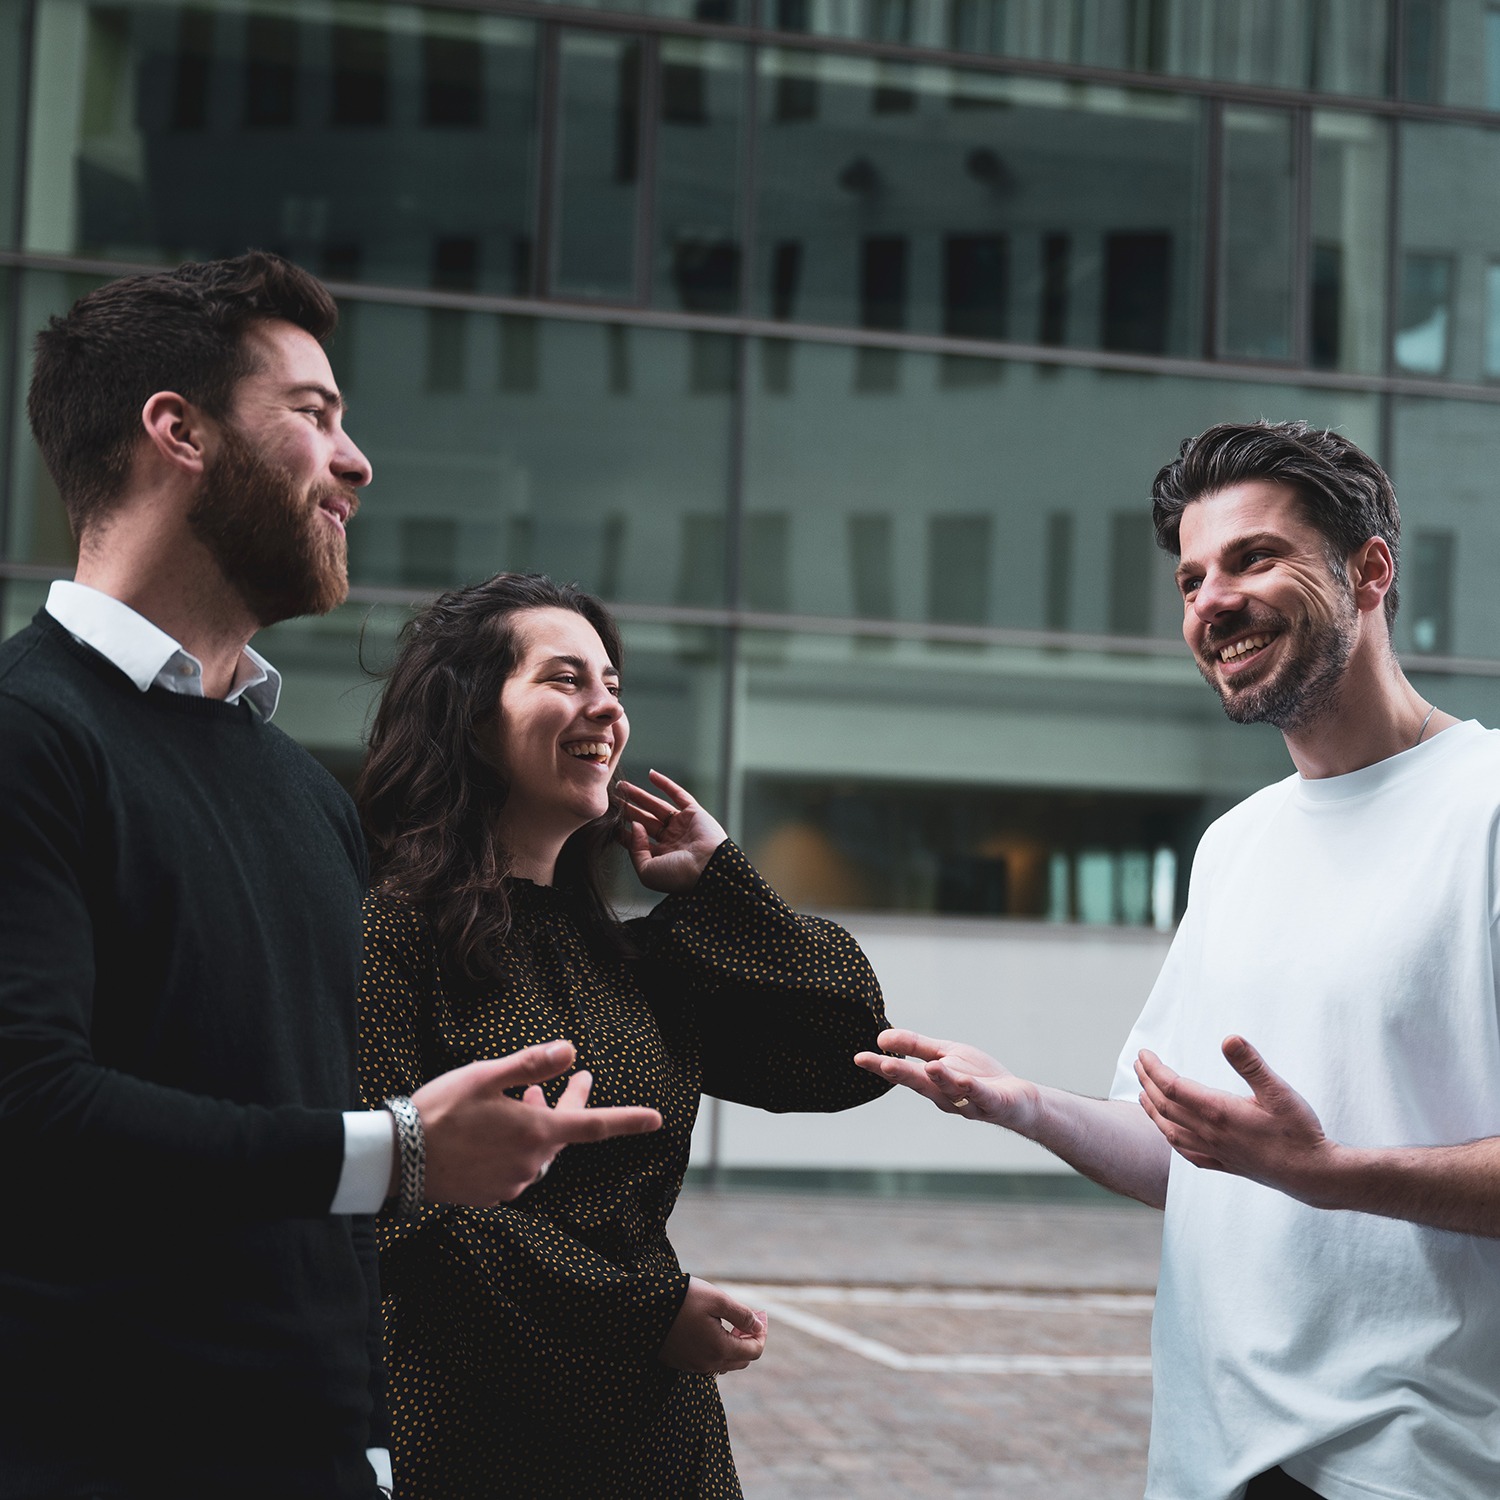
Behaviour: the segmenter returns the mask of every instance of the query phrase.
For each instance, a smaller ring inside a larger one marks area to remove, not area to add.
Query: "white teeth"
[[[576,742],[563,747],[573,757],[582,758],[608,760],[612,749],[607,742]]]
[[[1268,645],[1274,637],[1270,635],[1256,635],[1235,643],[1220,652],[1220,658],[1222,662],[1228,663],[1247,653]]]

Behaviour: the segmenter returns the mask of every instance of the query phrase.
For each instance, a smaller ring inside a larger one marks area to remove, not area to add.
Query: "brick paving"
[[[1149,1352],[1149,1318],[1137,1297],[1155,1288],[1161,1216],[1136,1207],[959,1203],[698,1192],[685,1195],[668,1229],[684,1267],[709,1279],[799,1287],[797,1308],[908,1354],[1140,1355]],[[746,1500],[992,1500],[1138,1500],[1143,1488],[1150,1404],[1150,1378],[1091,1375],[976,1375],[891,1369],[774,1318],[766,1353],[755,1366],[720,1381]],[[883,1305],[874,1290],[821,1303],[807,1300],[814,1287],[971,1288],[1034,1294],[977,1307]],[[1136,1299],[1099,1297],[1090,1308],[1057,1294],[1101,1291],[1138,1294]]]

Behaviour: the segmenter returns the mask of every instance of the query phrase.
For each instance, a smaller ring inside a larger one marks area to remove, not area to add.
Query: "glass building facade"
[[[281,723],[342,775],[356,767],[377,662],[414,601],[506,567],[575,580],[611,600],[627,630],[628,773],[656,766],[692,785],[791,899],[816,907],[1170,928],[1201,828],[1231,803],[1291,769],[1277,733],[1230,726],[1182,647],[1171,565],[1151,544],[1149,481],[1185,437],[1220,419],[1299,418],[1337,428],[1381,458],[1395,477],[1405,523],[1397,646],[1420,691],[1453,712],[1500,724],[1500,141],[1500,5],[1483,0],[649,0],[613,7],[488,0],[451,8],[353,0],[0,0],[0,526],[6,631],[18,628],[75,558],[61,506],[25,430],[30,333],[88,288],[128,270],[267,247],[296,259],[334,286],[343,312],[331,355],[376,478],[350,534],[352,601],[330,617],[277,626],[262,647],[287,674]]]

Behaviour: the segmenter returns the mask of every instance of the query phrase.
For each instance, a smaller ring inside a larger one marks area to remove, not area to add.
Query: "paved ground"
[[[1160,1215],[1128,1206],[1072,1207],[701,1193],[684,1195],[669,1229],[684,1267],[717,1282],[752,1286],[745,1299],[771,1309],[771,1339],[758,1365],[720,1381],[746,1500],[979,1500],[1137,1500],[1142,1491],[1150,1404],[1149,1312],[1159,1256]]]

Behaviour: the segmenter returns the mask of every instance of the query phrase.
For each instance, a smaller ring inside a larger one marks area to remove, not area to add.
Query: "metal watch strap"
[[[385,1100],[383,1106],[392,1116],[395,1122],[400,1162],[399,1185],[395,1208],[398,1217],[408,1219],[416,1217],[422,1205],[425,1181],[425,1142],[420,1114],[410,1098],[405,1096],[395,1096]]]

